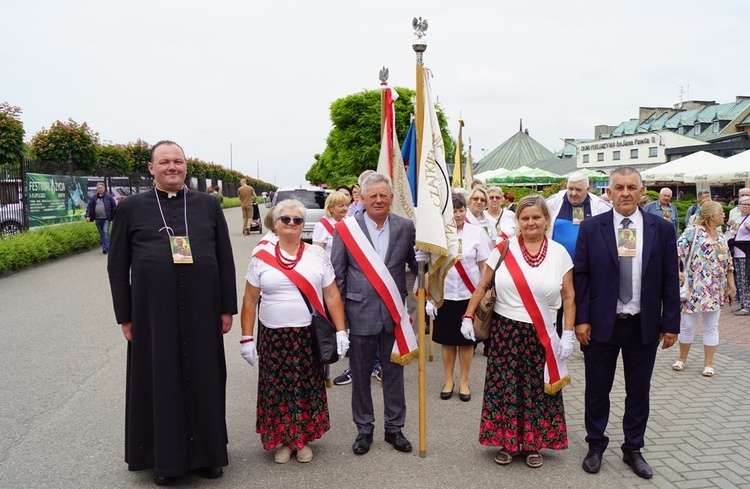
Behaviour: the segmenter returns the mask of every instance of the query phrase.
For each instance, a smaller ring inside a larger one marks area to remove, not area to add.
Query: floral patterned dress
[[[685,262],[691,255],[689,268],[686,272],[690,293],[688,300],[682,303],[682,312],[687,313],[708,312],[720,310],[724,303],[724,298],[727,286],[727,272],[732,269],[732,263],[725,237],[721,233],[716,241],[711,237],[703,226],[694,226],[686,229],[677,241],[678,256]]]
[[[311,327],[297,328],[263,329],[259,352],[256,432],[260,434],[264,450],[272,450],[282,444],[296,450],[301,450],[305,444],[318,439],[330,429],[330,424],[325,386],[324,371],[313,352]]]
[[[500,447],[511,453],[537,451],[542,449],[564,450],[568,445],[566,426],[563,405],[562,390],[552,395],[544,393],[544,349],[539,340],[534,325],[509,319],[495,313],[490,333],[490,352],[487,361],[483,406],[481,417],[479,441],[482,445]]]

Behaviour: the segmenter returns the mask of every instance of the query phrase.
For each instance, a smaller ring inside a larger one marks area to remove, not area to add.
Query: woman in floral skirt
[[[497,299],[494,305],[479,438],[481,444],[501,448],[494,458],[499,465],[509,464],[517,454],[522,455],[527,465],[535,469],[544,463],[539,449],[567,449],[568,441],[561,389],[571,381],[564,361],[573,350],[575,308],[571,258],[563,247],[547,237],[550,225],[549,211],[543,198],[537,194],[521,198],[516,210],[517,236],[500,244],[491,253],[481,280],[469,303],[462,324],[462,333],[468,338],[473,336],[472,317],[504,249],[508,247],[505,258],[497,269],[495,280]],[[562,339],[556,335],[554,319],[560,306],[564,312],[564,329]]]
[[[298,462],[310,462],[314,455],[309,444],[327,432],[330,426],[323,368],[313,351],[310,307],[324,313],[323,301],[337,330],[338,354],[343,356],[348,348],[348,338],[345,329],[343,305],[336,285],[333,269],[324,250],[320,247],[307,245],[300,240],[306,212],[305,207],[297,200],[286,200],[274,206],[274,227],[279,241],[265,243],[255,248],[248,269],[241,315],[242,338],[240,342],[242,356],[253,366],[257,360],[259,373],[258,384],[256,432],[260,433],[263,449],[276,451],[273,459],[278,463],[287,463],[295,450]],[[252,335],[261,291],[262,295],[258,317],[262,338],[258,351]]]

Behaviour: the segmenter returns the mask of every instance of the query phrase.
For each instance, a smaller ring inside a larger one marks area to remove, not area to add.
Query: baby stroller
[[[262,234],[263,229],[262,224],[259,207],[257,202],[253,202],[253,216],[251,222],[250,228],[250,232],[257,231]]]

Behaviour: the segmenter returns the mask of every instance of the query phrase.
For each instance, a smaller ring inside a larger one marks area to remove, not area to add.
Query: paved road
[[[530,470],[520,459],[503,468],[492,462],[495,450],[478,445],[477,438],[485,362],[480,354],[475,355],[471,379],[474,398],[468,403],[438,400],[443,378],[438,349],[427,369],[428,457],[397,453],[377,435],[371,454],[355,457],[349,448],[356,434],[350,415],[350,386],[337,386],[328,391],[333,429],[313,446],[316,458],[309,464],[274,464],[271,453],[264,452],[254,431],[257,373],[239,356],[239,320],[226,338],[228,373],[228,418],[230,464],[223,478],[212,482],[193,476],[182,477],[176,487],[363,487],[466,488],[516,487],[595,488],[604,487],[750,487],[750,346],[749,341],[750,319],[734,317],[725,310],[721,324],[722,341],[715,360],[716,377],[703,379],[699,341],[683,373],[669,369],[677,354],[676,347],[658,354],[652,390],[652,412],[644,454],[656,472],[651,482],[638,479],[618,458],[624,393],[620,372],[613,390],[612,422],[609,431],[612,449],[606,453],[601,474],[587,475],[579,468],[586,451],[582,418],[583,362],[580,352],[575,352],[569,365],[575,383],[564,391],[571,448],[561,452],[546,451],[544,467]],[[100,488],[105,487],[153,487],[150,471],[128,472],[123,457],[125,342],[113,317],[104,256],[94,249],[0,278],[0,487]],[[244,270],[258,235],[242,236],[240,209],[227,209],[238,272],[238,294],[242,293]],[[406,371],[408,414],[405,433],[417,447],[417,369],[414,363]],[[382,431],[382,400],[376,391],[376,434]]]

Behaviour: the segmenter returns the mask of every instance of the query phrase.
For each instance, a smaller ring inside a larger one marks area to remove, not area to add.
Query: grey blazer
[[[347,325],[351,333],[357,335],[377,335],[383,328],[391,334],[395,325],[382,300],[336,232],[333,238],[331,260],[335,272],[337,285],[344,303]],[[416,274],[417,266],[414,250],[415,238],[415,227],[411,220],[389,213],[390,236],[385,262],[404,300],[406,296],[406,265]],[[373,246],[362,214],[353,217],[368,239],[367,246]]]

